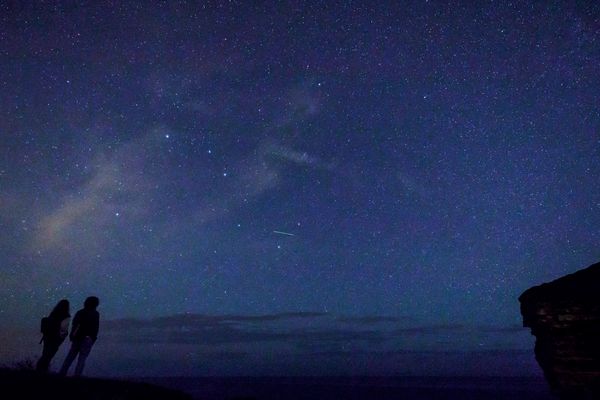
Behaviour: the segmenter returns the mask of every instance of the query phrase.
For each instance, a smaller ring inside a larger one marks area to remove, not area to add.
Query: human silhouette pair
[[[70,305],[67,299],[60,300],[48,316],[42,320],[42,332],[43,352],[36,365],[36,370],[40,372],[48,372],[50,362],[57,352],[60,346],[68,335],[71,342],[71,347],[58,374],[65,376],[76,357],[78,358],[74,376],[81,376],[88,356],[97,338],[99,327],[99,314],[96,309],[99,305],[99,299],[95,296],[89,296],[84,302],[83,308],[78,311],[72,321],[70,335],[69,331],[70,315],[69,309]]]

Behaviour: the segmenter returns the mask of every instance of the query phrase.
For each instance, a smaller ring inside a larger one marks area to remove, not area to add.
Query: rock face
[[[531,328],[531,333],[536,337],[535,356],[552,390],[562,398],[600,399],[600,262],[587,268],[545,284],[533,287],[523,292],[519,298],[524,326]]]

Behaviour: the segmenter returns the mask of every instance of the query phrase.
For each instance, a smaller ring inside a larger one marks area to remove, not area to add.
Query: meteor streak
[[[279,234],[281,235],[294,236],[296,235],[291,233],[280,231],[274,230],[273,233]]]

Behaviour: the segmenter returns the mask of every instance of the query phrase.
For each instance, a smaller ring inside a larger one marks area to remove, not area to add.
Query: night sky
[[[576,2],[442,2],[234,2],[19,2],[0,2],[0,363],[39,357],[39,320],[62,298],[69,298],[73,314],[90,294],[100,297],[101,331],[86,368],[91,375],[195,375],[486,374],[539,375],[533,355],[533,337],[522,325],[517,298],[526,288],[600,262],[600,2]],[[52,365],[60,365],[68,346],[64,345]]]

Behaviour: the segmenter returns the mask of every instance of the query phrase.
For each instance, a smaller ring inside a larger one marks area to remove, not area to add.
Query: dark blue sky
[[[521,325],[517,296],[526,288],[587,266],[600,259],[600,5],[595,2],[483,2],[475,7],[471,2],[366,2],[282,3],[225,2],[203,5],[192,2],[68,2],[45,4],[2,3],[0,13],[0,314],[4,332],[20,331],[17,341],[4,333],[3,361],[37,355],[36,331],[39,320],[60,298],[70,298],[74,312],[89,294],[100,296],[103,325],[88,368],[98,374],[287,374],[448,374],[481,372],[480,363],[492,374],[537,374],[531,336]]]

